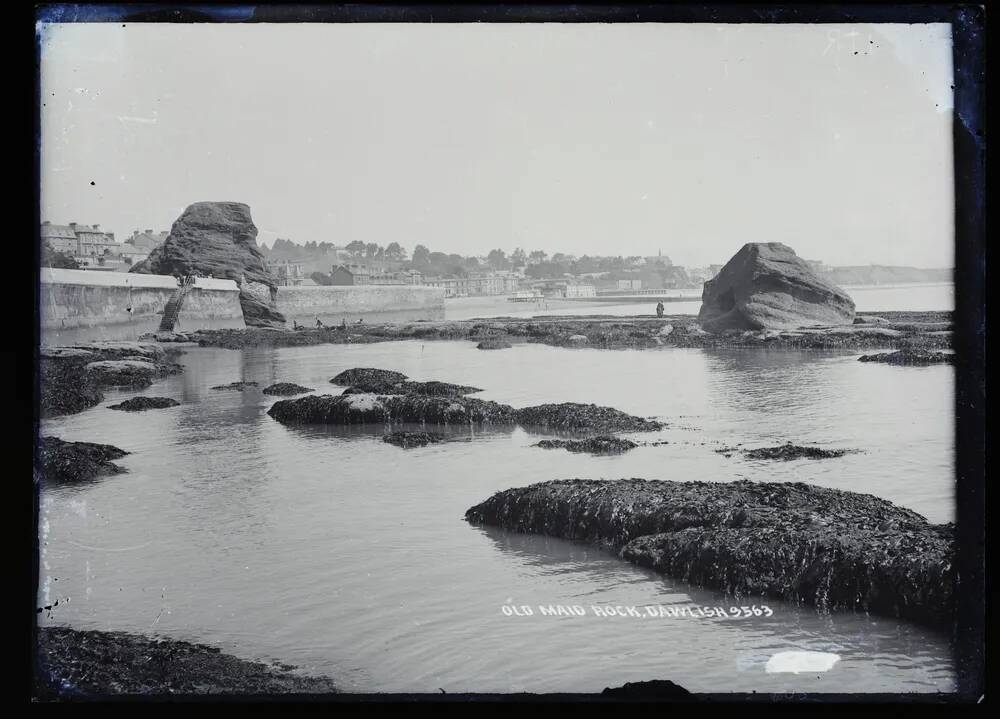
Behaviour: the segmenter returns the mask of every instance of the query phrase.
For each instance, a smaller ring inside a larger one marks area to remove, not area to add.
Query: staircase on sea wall
[[[184,299],[194,286],[195,277],[185,277],[182,283],[173,294],[165,306],[159,327],[157,332],[173,332],[177,320],[183,303]]]

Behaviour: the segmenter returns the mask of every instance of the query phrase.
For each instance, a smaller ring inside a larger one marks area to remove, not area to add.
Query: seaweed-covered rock
[[[768,460],[782,460],[786,461],[805,458],[810,459],[818,459],[837,458],[850,453],[855,450],[841,449],[828,450],[818,447],[798,446],[789,442],[780,446],[743,450],[744,456],[749,459],[757,460],[761,459]]]
[[[855,314],[855,303],[842,289],[822,278],[790,248],[780,243],[748,243],[732,257],[714,278],[705,282],[698,320],[706,331],[716,333],[732,330],[793,329],[801,326],[851,324]]]
[[[793,349],[878,349],[912,347],[947,349],[951,347],[951,312],[882,312],[891,324],[827,325],[819,328],[775,330],[735,330],[709,334],[683,316],[671,316],[669,320],[674,329],[669,335],[661,334],[665,320],[639,317],[576,316],[552,318],[504,318],[489,325],[491,334],[482,334],[483,323],[472,320],[427,321],[408,324],[369,324],[352,327],[349,332],[312,328],[295,332],[276,332],[259,328],[202,330],[191,335],[200,345],[228,348],[306,346],[321,344],[351,344],[406,340],[483,340],[485,346],[496,338],[497,346],[504,347],[515,339],[561,347],[570,347],[568,337],[578,334],[586,336],[590,347],[602,349],[638,349],[664,346],[722,349],[765,345]],[[502,335],[492,335],[493,327],[502,330]]]
[[[534,446],[546,449],[553,449],[562,448],[574,453],[588,453],[598,455],[620,454],[639,446],[634,442],[627,439],[610,436],[599,436],[581,440],[556,440],[548,439],[539,441]]]
[[[158,373],[157,367],[151,362],[132,360],[111,360],[87,363],[85,370],[97,384],[107,386],[145,387],[150,385]]]
[[[133,412],[137,411],[141,411],[179,406],[180,403],[173,399],[162,397],[152,397],[141,396],[131,398],[121,403],[109,406],[109,409]]]
[[[263,389],[261,393],[269,395],[286,396],[307,393],[313,391],[313,388],[308,388],[294,383],[280,382],[271,385]]]
[[[86,349],[71,347],[46,347],[39,347],[39,358],[44,360],[47,359],[85,359],[88,361],[96,361],[98,357],[95,351]]]
[[[432,433],[420,432],[396,431],[385,434],[382,438],[384,442],[404,448],[421,447],[429,444],[442,442],[446,439],[442,435]]]
[[[99,476],[123,473],[127,470],[111,461],[124,457],[129,453],[111,445],[83,442],[68,442],[55,437],[41,437],[38,443],[38,471],[44,481],[73,483],[87,481]]]
[[[923,516],[874,496],[795,483],[735,482],[721,483],[624,480],[614,481],[556,480],[500,492],[465,513],[468,522],[597,543],[620,551],[622,557],[688,581],[742,596],[759,592],[785,599],[805,601],[827,609],[864,609],[937,625],[947,624],[952,616],[953,526],[929,524]]]
[[[483,391],[481,388],[431,380],[422,382],[414,381],[406,381],[399,384],[398,389],[405,394],[414,394],[430,396],[453,397],[458,397]]]
[[[512,346],[509,340],[504,337],[498,336],[493,336],[485,338],[476,345],[477,349],[484,350],[494,350],[511,348]]]
[[[892,352],[878,353],[859,357],[859,361],[881,363],[899,366],[925,366],[937,364],[954,364],[955,356],[950,353],[913,348],[907,348]]]
[[[258,387],[258,382],[254,381],[236,381],[229,384],[213,386],[209,389],[216,390],[234,390],[241,391],[252,388]]]
[[[342,394],[310,396],[276,402],[267,413],[281,423],[335,424],[342,425],[373,423],[491,424],[509,425],[515,422],[515,410],[507,405],[464,397],[438,397],[415,395]]]
[[[223,653],[216,647],[115,632],[84,631],[61,627],[39,627],[37,657],[39,670],[35,676],[34,697],[41,699],[90,699],[113,695],[130,695],[145,698],[157,696],[175,699],[179,695],[217,695],[332,694],[338,690],[329,678],[305,676],[291,671],[294,667],[269,665],[248,661]]]
[[[73,345],[71,349],[80,349],[98,354],[100,360],[119,360],[134,356],[142,357],[151,362],[165,361],[168,351],[154,342],[119,341],[98,341],[93,343]]]
[[[411,394],[428,396],[457,397],[483,391],[479,388],[436,381],[418,382],[420,381],[382,382],[376,379],[372,379],[361,386],[351,386],[344,390],[343,395],[361,394],[400,395]]]
[[[47,417],[76,413],[97,405],[103,400],[102,386],[145,387],[157,378],[182,371],[182,366],[166,361],[171,353],[153,343],[104,341],[63,347],[43,347],[39,349],[40,416]]]
[[[580,430],[600,432],[619,432],[650,431],[662,429],[664,425],[660,422],[630,415],[614,408],[602,407],[592,404],[568,403],[546,404],[516,410],[518,423],[524,426],[565,430]]]
[[[352,368],[338,374],[330,380],[331,383],[370,392],[383,392],[406,380],[407,376],[398,372],[374,368]]]
[[[80,358],[70,357],[63,359],[40,359],[38,364],[39,378],[39,409],[41,417],[45,418],[76,413],[98,405],[105,397],[95,377],[86,372],[85,366],[89,357]]]
[[[788,601],[809,603],[824,609],[853,609],[897,616],[931,625],[945,625],[952,617],[951,568],[953,554],[950,528],[890,529],[844,528],[817,520],[813,526],[794,528],[775,526],[744,528],[692,528],[637,538],[622,548],[622,558],[701,586],[708,586],[738,597],[758,595],[774,596]]]

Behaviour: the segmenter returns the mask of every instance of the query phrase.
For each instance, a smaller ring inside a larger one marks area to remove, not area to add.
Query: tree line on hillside
[[[527,252],[520,247],[508,254],[500,248],[492,249],[484,258],[434,251],[422,244],[415,245],[411,255],[398,241],[385,246],[354,240],[340,250],[346,257],[338,257],[336,245],[328,242],[308,242],[303,245],[279,238],[270,249],[263,247],[264,254],[271,260],[311,263],[326,263],[331,266],[342,260],[359,264],[369,263],[388,264],[402,270],[415,270],[429,276],[466,277],[475,272],[517,270],[523,268],[527,277],[542,278],[618,271],[643,262],[641,257],[575,257],[561,253],[550,255],[541,249]],[[329,275],[323,272],[312,272],[313,280],[320,284],[329,284]]]

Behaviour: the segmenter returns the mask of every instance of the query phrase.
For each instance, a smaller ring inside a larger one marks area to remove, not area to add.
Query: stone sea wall
[[[39,299],[39,316],[43,345],[57,341],[71,341],[84,337],[99,337],[105,339],[133,339],[144,332],[156,332],[165,306],[177,287],[177,280],[171,276],[43,268],[40,272]],[[193,289],[184,300],[176,327],[178,331],[245,327],[236,282],[198,277]]]
[[[405,313],[409,320],[442,318],[444,311],[444,290],[440,288],[406,285],[363,285],[359,286],[326,286],[278,287],[276,299],[276,309],[290,321],[294,319],[304,324],[313,322],[317,317],[328,324],[334,323],[342,318],[351,319],[367,317],[374,313]]]

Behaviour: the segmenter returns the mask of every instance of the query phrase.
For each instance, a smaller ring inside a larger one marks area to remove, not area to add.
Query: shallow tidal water
[[[626,317],[655,314],[656,301],[611,301],[571,300],[548,298],[535,302],[512,302],[503,297],[446,298],[444,316],[450,320],[463,320],[497,316],[524,318],[558,315],[612,315]],[[858,312],[913,311],[940,311],[954,309],[954,285],[949,283],[844,287],[845,291],[853,298]],[[664,303],[667,315],[682,314],[698,315],[701,305],[701,292],[697,290],[664,290],[671,299]]]
[[[122,630],[212,644],[243,658],[289,662],[306,672],[330,675],[345,692],[595,692],[633,680],[669,679],[692,691],[823,692],[946,692],[955,689],[948,638],[907,622],[846,612],[823,615],[811,607],[760,598],[739,601],[637,568],[589,545],[468,525],[463,512],[497,491],[555,478],[794,481],[876,494],[941,522],[953,519],[953,367],[894,367],[855,361],[860,353],[677,349],[607,351],[524,344],[493,353],[476,350],[474,342],[411,342],[233,350],[194,347],[180,358],[186,373],[163,380],[137,394],[174,397],[179,407],[131,414],[106,407],[136,393],[109,391],[100,407],[43,423],[42,434],[116,445],[133,453],[119,461],[130,471],[77,487],[45,487],[42,494],[40,606],[61,601],[39,621],[85,629]],[[341,392],[328,378],[357,365],[399,370],[418,380],[435,379],[482,387],[479,397],[521,406],[562,400],[601,404],[670,423],[662,432],[627,435],[638,441],[668,440],[615,457],[595,457],[530,447],[542,437],[520,430],[449,429],[457,441],[406,450],[381,442],[382,428],[285,427],[265,414],[276,398],[260,393],[208,389],[238,380],[295,382],[328,394]],[[766,446],[786,442],[865,450],[836,459],[758,463],[715,453],[722,445]],[[773,615],[730,618],[595,616],[590,606],[730,606],[767,606]],[[841,657],[829,670],[794,673],[766,671],[774,655],[798,651],[833,653]],[[586,616],[541,616],[538,605],[581,606]],[[533,616],[506,616],[503,607],[533,606]]]

